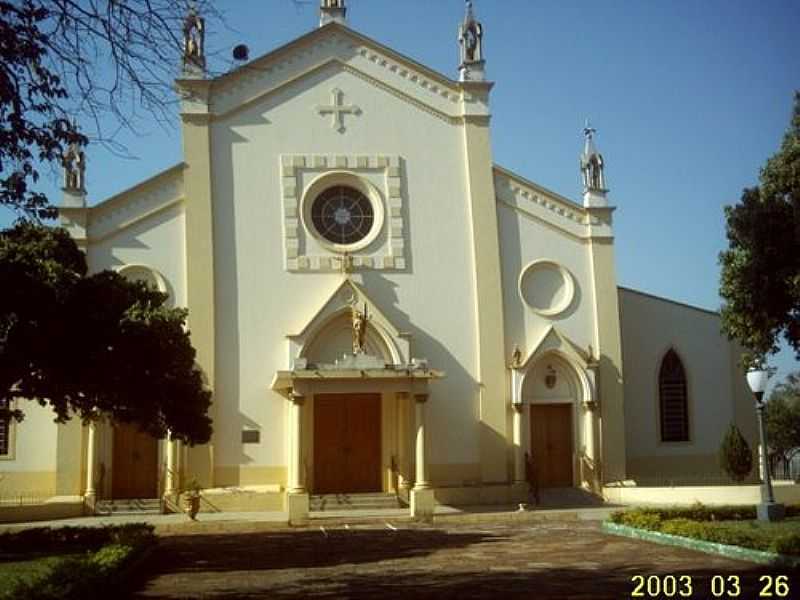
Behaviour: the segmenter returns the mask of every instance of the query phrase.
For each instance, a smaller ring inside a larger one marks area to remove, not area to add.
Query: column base
[[[309,521],[310,503],[310,498],[308,493],[288,493],[286,498],[287,504],[288,520],[290,526],[303,526],[308,525]]]
[[[429,522],[432,522],[436,503],[433,489],[429,488],[413,488],[410,492],[410,513],[412,518]]]
[[[97,501],[97,496],[96,492],[92,492],[84,494],[84,505],[86,510],[90,515],[94,515],[96,513]]]
[[[514,482],[510,488],[511,499],[512,503],[528,503],[532,502],[530,495],[530,485],[524,481],[522,482]]]
[[[764,502],[757,505],[757,517],[759,521],[779,521],[784,519],[785,513],[785,506],[780,503],[776,503]]]

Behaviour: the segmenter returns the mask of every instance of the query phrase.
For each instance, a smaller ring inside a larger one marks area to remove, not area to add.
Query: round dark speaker
[[[244,61],[248,60],[249,56],[249,48],[243,44],[239,44],[233,48],[232,54],[234,59],[238,61]]]

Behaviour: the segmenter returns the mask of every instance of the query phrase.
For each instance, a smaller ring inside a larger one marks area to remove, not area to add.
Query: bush
[[[95,550],[108,543],[130,544],[135,545],[138,541],[152,537],[154,529],[152,525],[146,524],[126,524],[119,526],[89,527],[66,527],[52,528],[48,527],[27,529],[17,532],[8,532],[0,534],[0,553],[15,554],[56,552],[78,548],[88,550]]]
[[[800,555],[800,534],[796,533],[792,533],[778,537],[771,545],[770,550],[779,554]]]
[[[88,548],[90,551],[82,555],[60,559],[45,576],[32,580],[17,581],[0,595],[1,599],[28,600],[83,599],[114,596],[114,587],[119,586],[118,575],[139,552],[155,541],[152,525],[133,524],[115,527],[91,528],[62,528],[58,529],[38,528],[4,536],[3,543],[8,545],[14,536],[20,536],[24,545],[29,546],[35,542],[43,544],[47,548],[36,548],[37,551],[51,551],[55,548],[62,549]]]
[[[734,481],[739,482],[743,481],[752,471],[753,463],[753,457],[750,447],[738,428],[732,423],[729,429],[722,441],[719,453],[720,463],[721,467]]]

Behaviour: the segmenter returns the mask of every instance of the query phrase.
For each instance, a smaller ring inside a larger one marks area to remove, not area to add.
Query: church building
[[[197,359],[213,395],[211,443],[189,448],[108,422],[55,424],[50,411],[25,403],[26,421],[0,428],[0,490],[75,498],[91,509],[101,500],[175,497],[190,479],[199,481],[209,510],[285,510],[293,523],[304,523],[319,496],[354,497],[362,493],[396,498],[417,517],[429,516],[437,504],[479,505],[527,502],[530,479],[540,488],[579,488],[606,498],[618,488],[726,480],[716,459],[721,440],[732,422],[756,448],[755,412],[738,360],[740,351],[721,334],[718,314],[618,286],[615,271],[613,194],[606,187],[605,162],[587,123],[584,148],[575,148],[583,178],[582,198],[571,200],[495,163],[492,158],[490,57],[477,12],[469,1],[459,26],[460,63],[455,78],[435,71],[349,27],[345,0],[321,0],[319,28],[216,78],[206,73],[203,18],[193,13],[186,19],[183,75],[178,81],[184,159],[112,198],[88,202],[82,171],[65,178],[62,223],[86,252],[91,272],[111,269],[167,292],[171,305],[189,307],[188,324]]]

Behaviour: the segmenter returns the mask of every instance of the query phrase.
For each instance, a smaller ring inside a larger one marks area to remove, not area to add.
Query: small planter
[[[192,520],[196,520],[196,516],[199,511],[200,505],[200,493],[187,493],[183,499],[184,507],[183,505],[184,513]]]

